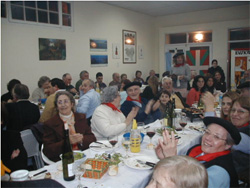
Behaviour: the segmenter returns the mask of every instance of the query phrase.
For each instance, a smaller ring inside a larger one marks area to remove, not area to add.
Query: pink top
[[[188,106],[193,106],[191,105],[195,103],[196,100],[198,102],[200,97],[200,93],[202,92],[198,91],[196,91],[193,87],[189,92],[186,99],[186,104],[190,105]]]

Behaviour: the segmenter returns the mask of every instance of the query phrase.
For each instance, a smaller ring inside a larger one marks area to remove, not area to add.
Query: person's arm
[[[159,109],[160,104],[160,100],[157,100],[154,104],[152,108],[152,111],[157,111],[155,110]]]
[[[232,149],[241,151],[242,152],[248,154],[250,154],[250,143],[249,145],[250,141],[250,137],[249,136],[245,134],[240,132],[241,138],[241,140],[239,144],[237,145],[233,145]]]
[[[205,108],[204,107],[205,112],[214,112],[215,114],[214,109],[214,105],[215,97],[210,92],[207,92],[203,93],[203,94],[201,99],[203,103]]]
[[[208,168],[207,167],[208,179],[208,188],[213,188],[218,187],[229,188],[230,186],[230,177],[227,171],[223,168],[215,165]]]
[[[77,105],[76,111],[79,113],[86,114],[89,108],[90,100],[89,96],[87,95],[89,94],[86,94],[81,97],[80,98]]]

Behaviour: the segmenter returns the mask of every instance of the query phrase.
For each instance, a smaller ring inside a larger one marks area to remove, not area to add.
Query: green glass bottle
[[[176,106],[175,108],[175,98],[173,98],[172,105],[171,120],[172,118],[172,127],[170,128],[175,128],[176,120],[176,115],[177,117],[175,110]]]
[[[63,151],[62,157],[63,173],[63,177],[65,181],[71,181],[75,179],[75,175],[73,173],[73,168],[74,158],[72,149],[69,138],[69,131],[68,124],[66,123],[64,124],[65,130],[65,141]]]
[[[198,109],[203,109],[204,107],[204,105],[201,99],[201,95],[200,93],[199,100],[197,106]]]

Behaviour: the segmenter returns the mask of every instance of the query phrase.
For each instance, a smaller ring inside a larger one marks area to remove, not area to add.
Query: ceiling
[[[154,17],[170,15],[197,11],[213,9],[230,7],[234,6],[247,5],[245,6],[250,5],[250,1],[101,1],[104,3],[118,7],[126,9]]]

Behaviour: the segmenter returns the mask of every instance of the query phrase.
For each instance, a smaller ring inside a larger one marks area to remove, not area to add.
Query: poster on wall
[[[144,51],[143,46],[140,46],[139,44],[138,49],[138,58],[140,59],[144,59]]]
[[[131,64],[136,63],[136,32],[133,31],[123,30],[123,63],[126,64]]]
[[[90,44],[90,51],[95,51],[106,52],[107,50],[107,40],[103,39],[90,39],[89,46]]]
[[[121,54],[120,49],[120,44],[118,43],[113,43],[112,46],[112,53],[113,59],[120,59],[120,52]]]
[[[240,81],[243,77],[244,72],[248,69],[250,68],[250,49],[246,50],[245,49],[243,50],[231,50],[231,86],[238,86],[240,82]]]
[[[91,66],[107,66],[108,64],[108,55],[90,55],[90,58]]]
[[[66,58],[66,40],[60,39],[55,39],[39,38],[39,60],[65,60]]]

